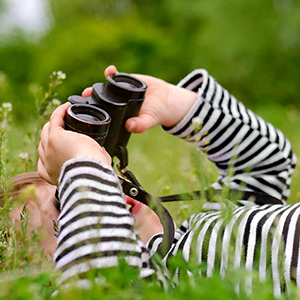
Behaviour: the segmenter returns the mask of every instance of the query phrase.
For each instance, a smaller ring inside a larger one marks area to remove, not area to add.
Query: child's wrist
[[[162,126],[168,128],[174,127],[176,125],[183,119],[190,110],[194,104],[197,98],[197,93],[194,92],[177,86],[172,85],[170,89],[169,98],[169,102],[168,117],[163,123],[162,121]]]

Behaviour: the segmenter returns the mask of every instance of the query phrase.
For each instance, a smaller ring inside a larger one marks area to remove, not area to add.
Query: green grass
[[[23,212],[23,224],[19,233],[7,218],[10,207],[9,202],[0,210],[2,234],[0,241],[1,268],[0,272],[0,299],[149,299],[273,299],[271,279],[263,284],[259,283],[255,274],[252,295],[247,295],[243,289],[240,295],[235,294],[236,283],[247,275],[246,270],[230,270],[224,279],[217,273],[209,279],[198,276],[200,266],[190,265],[189,270],[196,274],[191,277],[187,276],[184,271],[187,267],[184,261],[180,257],[176,263],[184,270],[180,274],[180,284],[166,290],[154,282],[139,279],[137,272],[121,264],[119,268],[111,270],[100,271],[101,276],[105,276],[101,284],[94,286],[90,291],[80,291],[72,289],[63,291],[52,298],[52,293],[57,289],[56,282],[58,275],[54,270],[54,263],[37,247],[38,235],[33,235],[29,239],[26,235],[26,211]],[[198,150],[182,141],[171,136],[159,128],[154,128],[143,134],[132,136],[129,145],[129,168],[137,177],[145,189],[155,195],[166,195],[199,189],[207,187],[216,180],[218,175],[216,169]],[[27,163],[17,156],[22,152],[29,152],[32,156],[36,149],[36,145],[26,143],[27,134],[34,126],[30,123],[19,125],[12,124],[12,128],[8,135],[7,150],[3,159],[6,167],[5,172],[1,174],[1,184],[5,186],[7,178],[17,173],[34,169],[36,165]],[[300,154],[300,120],[297,110],[293,107],[262,107],[258,107],[258,113],[283,131],[291,141],[296,154]],[[165,204],[179,224],[192,213],[200,209],[202,202],[179,202]],[[290,203],[299,201],[300,195],[297,182],[300,175],[298,166],[293,176],[292,193]],[[289,296],[281,298],[298,299],[300,294],[292,284]]]

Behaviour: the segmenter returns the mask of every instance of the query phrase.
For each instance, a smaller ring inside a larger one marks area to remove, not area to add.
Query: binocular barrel
[[[88,135],[92,138],[102,146],[103,146],[109,130],[111,119],[109,115],[103,110],[96,107],[92,107],[84,104],[72,104],[68,109],[65,118],[65,123],[64,127],[65,129]]]
[[[95,139],[100,145],[105,147],[106,150],[112,157],[117,156],[120,160],[122,149],[126,148],[130,135],[125,129],[125,124],[126,120],[132,117],[138,116],[139,112],[144,100],[147,86],[144,82],[135,77],[125,73],[118,73],[108,77],[107,83],[97,83],[93,85],[93,91],[91,97],[83,97],[75,95],[67,98],[73,105],[69,107],[65,120],[65,128],[71,130],[86,134]]]

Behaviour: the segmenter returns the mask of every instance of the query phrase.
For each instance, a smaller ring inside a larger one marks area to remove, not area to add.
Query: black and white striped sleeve
[[[91,269],[99,269],[117,266],[120,258],[124,258],[128,264],[141,269],[140,276],[145,277],[149,276],[154,272],[150,267],[149,255],[142,243],[137,237],[134,228],[134,219],[127,208],[119,181],[113,169],[96,161],[88,159],[72,159],[64,164],[59,181],[59,192],[61,211],[58,220],[59,233],[57,241],[57,249],[54,257],[56,268],[62,271],[61,284],[67,283],[68,279],[77,276],[82,279],[78,282],[78,286],[89,286],[90,282],[85,278],[85,274]]]
[[[212,186],[217,189],[221,189],[224,184],[229,186],[233,189],[262,192],[283,200],[287,199],[290,193],[291,175],[295,169],[296,157],[292,151],[290,143],[280,131],[246,108],[223,88],[204,70],[200,69],[191,73],[179,83],[179,86],[199,93],[197,99],[190,111],[177,125],[171,128],[163,128],[168,132],[198,146],[205,153],[211,161],[215,163],[220,174],[218,181]],[[230,170],[229,166],[233,166]]]

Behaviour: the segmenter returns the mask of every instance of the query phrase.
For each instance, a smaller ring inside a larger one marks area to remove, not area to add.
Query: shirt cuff
[[[116,192],[118,191],[123,198],[123,191],[116,173],[112,167],[105,164],[98,160],[90,158],[74,158],[65,162],[62,167],[59,179],[59,184],[58,188],[59,196],[62,202],[62,195],[63,193],[71,183],[74,180],[78,177],[87,176],[94,178],[98,178],[104,188],[108,191],[114,190]],[[60,206],[63,207],[63,203],[60,203]]]

